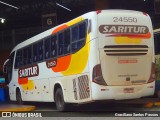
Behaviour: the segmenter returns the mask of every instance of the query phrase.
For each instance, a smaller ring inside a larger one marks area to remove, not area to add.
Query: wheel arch
[[[61,88],[63,93],[64,101],[66,101],[66,99],[63,85],[59,82],[58,82],[56,83],[55,84],[53,90],[53,99],[55,102],[55,94],[57,89],[60,88]]]
[[[21,94],[22,101],[23,99],[24,101],[21,88],[17,86],[15,89],[15,97],[16,97],[18,90]]]

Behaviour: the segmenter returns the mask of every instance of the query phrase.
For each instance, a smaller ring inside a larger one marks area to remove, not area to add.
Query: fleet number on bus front
[[[113,17],[113,22],[132,22],[137,23],[137,18],[131,17]]]

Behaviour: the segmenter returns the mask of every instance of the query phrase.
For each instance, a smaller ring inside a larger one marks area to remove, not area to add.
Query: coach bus
[[[79,104],[103,100],[116,100],[137,99],[142,97],[153,96],[155,87],[154,70],[154,48],[152,24],[149,15],[143,12],[123,10],[100,10],[87,13],[76,18],[70,21],[55,27],[37,35],[17,45],[11,52],[8,62],[4,63],[7,65],[7,72],[9,87],[10,100],[16,101],[20,104],[25,101],[55,102],[58,110],[61,111],[67,110],[69,104],[72,103]]]
[[[154,32],[154,39],[155,43],[154,41],[155,45],[155,81],[156,79],[155,84],[155,93],[156,97],[160,98],[160,29],[155,29]]]

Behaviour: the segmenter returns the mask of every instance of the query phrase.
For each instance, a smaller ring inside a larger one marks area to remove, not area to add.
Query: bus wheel
[[[17,104],[22,105],[23,103],[20,90],[18,89],[16,92],[16,100]]]
[[[67,109],[67,105],[64,100],[63,93],[61,88],[58,88],[56,91],[55,95],[55,99],[56,107],[58,111],[66,111]]]

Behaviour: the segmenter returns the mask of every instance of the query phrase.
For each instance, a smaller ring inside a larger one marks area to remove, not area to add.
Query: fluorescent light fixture
[[[4,4],[5,5],[9,6],[16,9],[20,9],[17,7],[4,2],[0,1],[0,3]]]
[[[69,11],[71,11],[69,8],[65,7],[60,4],[57,3],[55,4]]]
[[[5,21],[5,19],[1,19],[1,23],[4,23]]]
[[[0,18],[1,19],[1,23],[4,23],[5,21],[5,19],[4,18]]]

